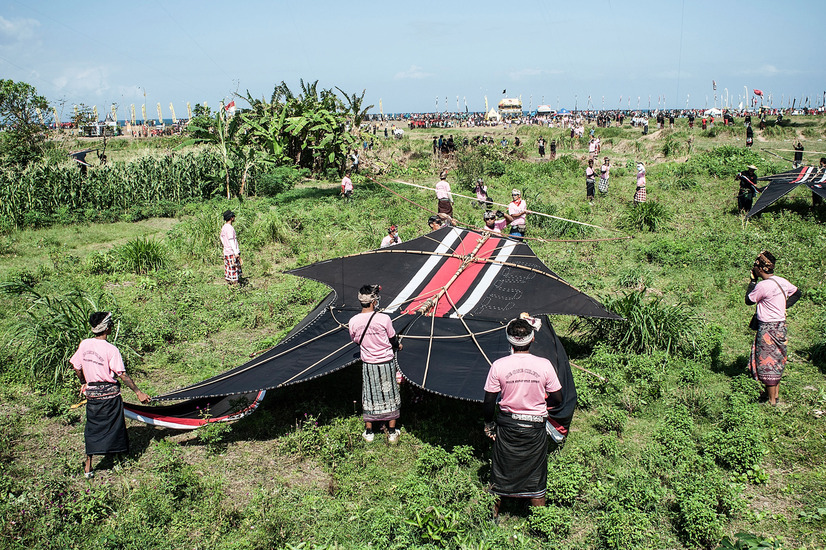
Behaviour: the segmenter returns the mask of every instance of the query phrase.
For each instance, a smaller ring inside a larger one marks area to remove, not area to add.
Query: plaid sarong
[[[225,280],[229,282],[238,282],[242,274],[240,259],[240,256],[236,255],[224,255]]]
[[[363,420],[367,422],[392,420],[400,417],[401,398],[398,383],[396,379],[396,359],[389,362],[379,364],[363,363],[363,387],[362,392]]]
[[[785,321],[771,322],[764,322],[760,321],[758,327],[752,347],[749,363],[749,369],[754,378],[768,386],[778,385],[781,379],[787,359],[787,329]]]
[[[609,181],[608,178],[602,178],[602,176],[599,180],[598,189],[601,193],[607,193],[608,189],[608,185]]]
[[[633,199],[635,203],[641,203],[646,202],[646,187],[637,187]]]

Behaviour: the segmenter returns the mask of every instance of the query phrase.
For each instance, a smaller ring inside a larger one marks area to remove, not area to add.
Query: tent
[[[491,109],[485,116],[486,121],[487,120],[500,120],[501,118],[500,114],[494,109]]]
[[[723,115],[722,110],[717,108],[712,108],[705,110],[703,113],[704,116],[711,116],[718,117]]]
[[[362,310],[356,298],[360,285],[374,283],[382,284],[382,310],[391,316],[404,348],[398,355],[399,370],[408,382],[437,394],[478,402],[484,399],[484,384],[491,362],[510,353],[505,333],[507,322],[525,311],[542,318],[543,324],[532,351],[553,361],[563,386],[563,404],[552,412],[552,418],[567,428],[570,423],[576,403],[576,393],[567,355],[546,315],[559,314],[621,319],[593,299],[576,289],[545,266],[527,244],[485,232],[446,227],[409,241],[359,254],[323,261],[288,272],[326,284],[332,291],[277,346],[240,366],[199,383],[154,398],[159,401],[185,400],[173,414],[159,413],[154,419],[174,425],[190,404],[193,411],[207,400],[217,404],[242,397],[236,409],[250,410],[250,401],[260,392],[317,378],[359,362],[359,347],[351,341],[346,322]],[[124,404],[127,410],[144,417],[157,407]]]
[[[746,216],[750,217],[760,212],[801,185],[805,185],[816,195],[826,198],[826,169],[810,166],[805,166],[770,176],[758,178],[758,181],[769,181],[768,185],[764,188],[758,199]]]
[[[570,114],[570,110],[563,108],[558,111],[558,114]]]
[[[548,105],[539,105],[536,110],[537,115],[538,114],[550,114],[554,113],[553,109]]]

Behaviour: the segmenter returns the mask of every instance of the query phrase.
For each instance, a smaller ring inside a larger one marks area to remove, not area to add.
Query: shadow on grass
[[[739,355],[729,362],[717,361],[712,363],[711,370],[714,372],[726,375],[731,378],[748,373],[748,365],[749,355]]]

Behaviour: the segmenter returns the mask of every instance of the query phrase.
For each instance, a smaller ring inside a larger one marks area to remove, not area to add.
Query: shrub
[[[571,456],[562,457],[556,454],[556,459],[550,457],[548,465],[547,499],[555,504],[568,506],[572,505],[585,487],[589,477],[588,470]]]
[[[629,509],[612,502],[600,516],[597,525],[597,533],[599,541],[599,548],[614,550],[630,550],[647,548],[648,537],[646,531],[650,523],[649,519],[645,514],[634,508]]]
[[[634,203],[627,206],[624,214],[620,221],[620,225],[625,228],[632,231],[649,231],[654,232],[666,228],[668,223],[671,219],[671,214],[666,207],[657,201],[650,200],[642,203]]]
[[[298,169],[291,166],[279,166],[265,173],[255,176],[254,185],[255,192],[258,196],[273,197],[285,191],[292,189],[298,183],[309,176],[309,171],[306,169]]]
[[[627,420],[627,416],[625,412],[608,406],[603,406],[598,409],[598,414],[594,424],[595,428],[604,433],[614,433],[619,436],[624,430]]]
[[[139,237],[115,249],[114,253],[117,255],[120,265],[126,270],[138,274],[143,274],[165,268],[168,263],[168,256],[166,247],[159,242],[148,238]]]
[[[99,275],[106,274],[111,274],[115,272],[117,268],[117,259],[111,254],[104,252],[94,252],[86,258],[86,270],[91,274]]]
[[[691,309],[680,303],[673,305],[664,304],[662,297],[656,297],[649,300],[645,299],[646,289],[626,292],[620,297],[603,299],[603,303],[607,309],[623,316],[624,320],[611,320],[591,318],[579,318],[572,325],[572,331],[581,331],[590,344],[603,343],[622,351],[636,353],[650,353],[659,349],[669,354],[691,355],[697,352],[695,324],[697,317]]]
[[[561,541],[567,537],[573,523],[573,516],[568,509],[552,505],[542,507],[531,507],[528,519],[528,526],[533,532],[549,541],[556,542]]]

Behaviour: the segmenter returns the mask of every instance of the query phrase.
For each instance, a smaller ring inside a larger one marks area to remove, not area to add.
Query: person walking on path
[[[362,437],[368,442],[374,441],[374,426],[378,423],[388,423],[388,441],[394,445],[398,440],[400,433],[396,426],[400,416],[401,400],[397,376],[398,368],[395,353],[403,349],[389,315],[376,311],[379,305],[381,286],[374,284],[362,286],[358,293],[358,300],[362,308],[361,312],[350,319],[348,324],[351,340],[359,346],[361,356],[363,380],[362,395],[363,417],[365,428]]]
[[[794,162],[793,167],[797,168],[803,165],[803,155],[804,147],[799,139],[794,146],[795,153],[794,154]]]
[[[644,203],[647,199],[646,188],[645,167],[641,162],[637,164],[636,187],[633,199],[634,204]]]
[[[540,136],[537,142],[538,146],[538,148],[539,156],[544,159],[545,157],[545,142],[544,138]]]
[[[69,360],[81,383],[81,394],[86,395],[86,423],[84,431],[85,453],[84,471],[87,479],[93,477],[92,462],[93,455],[120,454],[128,452],[129,442],[125,423],[119,379],[134,392],[140,402],[144,404],[150,402],[150,397],[138,388],[126,372],[122,357],[117,347],[106,340],[113,330],[112,312],[95,312],[90,315],[89,321],[93,338],[84,339],[73,356]]]
[[[756,259],[751,270],[751,280],[746,291],[745,300],[746,305],[756,305],[756,313],[750,326],[757,330],[752,347],[749,362],[749,370],[754,378],[764,384],[766,390],[763,396],[771,405],[776,405],[779,397],[779,385],[787,360],[787,339],[786,310],[797,302],[802,295],[801,291],[787,280],[774,274],[776,259],[769,251],[762,251]]]
[[[453,198],[449,184],[446,180],[447,176],[447,170],[442,170],[439,175],[440,181],[435,185],[436,196],[438,201],[437,210],[438,214],[445,214],[452,218],[453,214]]]
[[[485,423],[484,432],[493,442],[491,474],[491,492],[495,495],[494,518],[498,517],[502,497],[528,498],[531,506],[545,506],[548,466],[547,461],[548,443],[545,423],[549,410],[562,403],[562,387],[552,363],[546,359],[530,354],[530,347],[535,337],[534,333],[541,329],[541,320],[523,314],[506,325],[506,337],[513,353],[492,363],[484,386],[485,394],[483,409]],[[499,412],[496,416],[496,401],[499,400]]]
[[[242,261],[240,255],[240,250],[236,232],[233,226],[235,219],[235,214],[230,210],[223,212],[223,217],[225,221],[220,233],[220,239],[223,246],[223,251],[225,274],[225,279],[229,285],[237,284],[241,281],[242,273]]]

